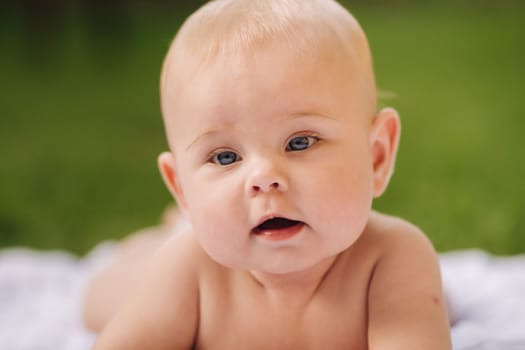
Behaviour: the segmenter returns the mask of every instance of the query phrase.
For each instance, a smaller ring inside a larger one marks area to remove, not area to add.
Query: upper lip
[[[260,218],[255,226],[255,228],[259,226],[265,222],[272,219],[277,218],[286,218],[286,217],[281,215],[275,214],[268,214],[266,215],[265,215]]]
[[[282,219],[291,221],[295,221],[298,223],[302,223],[302,221],[288,217],[278,214],[270,214],[262,216],[257,223],[252,230],[252,232],[256,232],[259,231],[259,227],[266,222],[273,219]]]
[[[261,217],[258,221],[255,227],[257,227],[264,223],[265,222],[272,219],[279,218],[284,219],[298,221],[286,216],[274,213],[271,214],[268,214]]]

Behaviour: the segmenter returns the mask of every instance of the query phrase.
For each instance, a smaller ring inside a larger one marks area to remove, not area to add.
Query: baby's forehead
[[[216,0],[208,3],[188,18],[179,31],[171,46],[164,63],[161,81],[161,95],[164,113],[166,97],[186,87],[197,71],[211,68],[220,69],[225,60],[230,63],[234,60],[248,62],[258,56],[260,51],[270,48],[281,48],[275,54],[293,55],[301,65],[320,57],[343,56],[345,64],[351,65],[370,90],[376,92],[370,54],[366,38],[358,23],[350,13],[335,1],[330,0]]]

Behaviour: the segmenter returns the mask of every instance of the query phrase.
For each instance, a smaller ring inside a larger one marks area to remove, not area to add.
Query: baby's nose
[[[262,164],[256,167],[251,173],[247,182],[247,190],[249,195],[254,196],[260,193],[267,193],[273,191],[284,192],[288,190],[288,182],[284,172],[276,167],[275,164],[268,163],[266,164]]]
[[[260,180],[260,184],[251,186],[255,192],[263,191],[261,192],[268,192],[273,189],[278,190],[282,190],[282,185],[278,182],[263,181],[265,180],[261,181]]]

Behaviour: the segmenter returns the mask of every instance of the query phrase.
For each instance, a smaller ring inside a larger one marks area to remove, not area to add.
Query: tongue
[[[286,219],[284,218],[274,218],[264,222],[256,228],[259,230],[276,230],[288,228],[298,224],[298,221]]]

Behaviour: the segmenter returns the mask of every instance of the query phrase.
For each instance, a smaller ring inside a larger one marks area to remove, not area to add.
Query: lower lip
[[[296,235],[301,231],[304,226],[303,222],[295,225],[284,229],[268,230],[255,232],[255,235],[263,239],[271,241],[279,241],[286,240]]]

